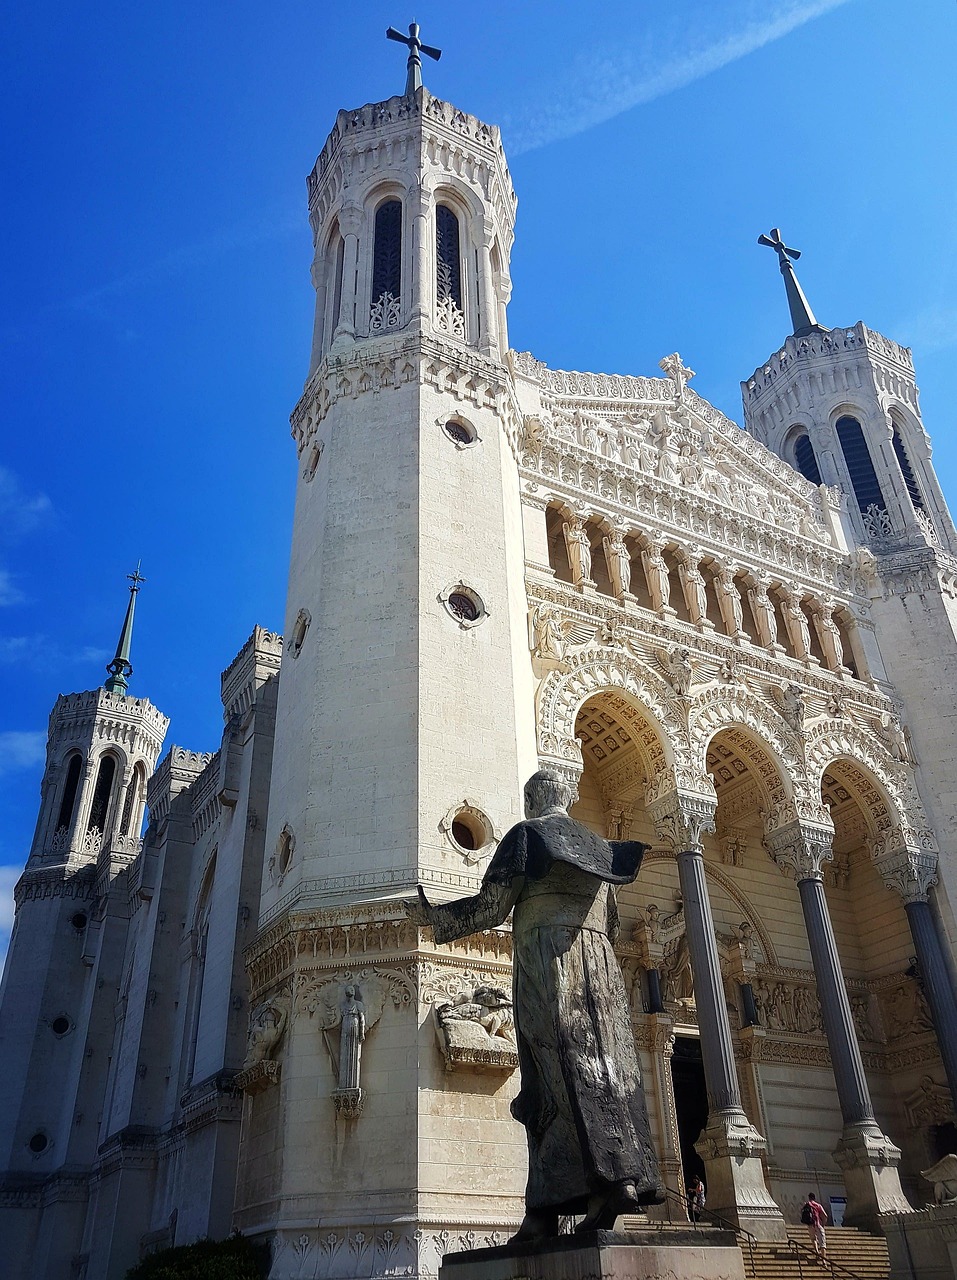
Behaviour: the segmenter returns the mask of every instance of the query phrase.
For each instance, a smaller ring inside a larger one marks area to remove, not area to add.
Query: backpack
[[[803,1225],[811,1225],[814,1223],[815,1219],[810,1203],[806,1202],[802,1208],[800,1220]]]

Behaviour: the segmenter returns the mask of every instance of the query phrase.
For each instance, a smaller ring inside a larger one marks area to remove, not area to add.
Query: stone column
[[[769,836],[768,846],[779,867],[797,880],[828,1046],[843,1120],[843,1133],[833,1156],[843,1171],[847,1200],[844,1223],[869,1230],[879,1230],[879,1216],[884,1213],[910,1211],[910,1207],[902,1192],[898,1170],[901,1152],[882,1131],[876,1121],[824,891],[822,864],[832,859],[833,829],[796,821]]]
[[[356,318],[355,314],[359,243],[359,233],[362,216],[362,209],[356,205],[346,205],[339,214],[339,226],[343,239],[343,264],[339,312],[333,336],[333,346],[341,346],[354,340],[356,335]]]
[[[481,218],[475,220],[474,231],[479,267],[478,298],[479,348],[485,353],[494,356],[499,354],[497,342],[497,306],[491,267],[491,252],[494,241],[494,224],[490,218]]]
[[[432,203],[431,196],[427,189],[421,188],[415,193],[410,193],[410,209],[414,209],[413,220],[412,285],[412,320],[419,325],[432,322],[434,291],[433,277],[434,271],[434,251],[431,251],[430,220],[432,213]]]
[[[749,1121],[742,1106],[713,921],[707,889],[701,839],[704,831],[714,829],[715,797],[674,792],[649,804],[649,812],[660,838],[673,849],[677,860],[684,918],[694,982],[694,995],[709,1104],[708,1126],[695,1146],[705,1163],[709,1208],[763,1240],[783,1240],[786,1234],[783,1216],[766,1188],[761,1157],[766,1150],[765,1140]]]
[[[901,897],[914,942],[923,989],[929,1005],[952,1098],[957,1108],[957,1002],[940,934],[928,898],[929,891],[937,882],[937,856],[929,851],[905,849],[877,860],[877,867],[886,885]]]

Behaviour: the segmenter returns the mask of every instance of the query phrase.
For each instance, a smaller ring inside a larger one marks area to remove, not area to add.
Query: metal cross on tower
[[[147,581],[140,573],[141,561],[138,561],[136,568],[132,574],[127,575],[128,580],[133,584],[130,589],[131,593],[135,593],[139,591],[140,585]]]
[[[769,234],[763,234],[758,237],[758,244],[773,248],[778,256],[781,273],[784,278],[794,336],[805,336],[813,332],[826,332],[825,327],[818,324],[794,272],[793,261],[801,257],[800,251],[789,247],[784,243],[778,228],[772,228]]]
[[[420,53],[424,53],[438,62],[442,50],[422,43],[419,38],[419,25],[413,21],[409,27],[408,37],[391,26],[386,31],[387,38],[402,43],[410,49],[407,65],[407,78],[405,96],[411,96],[417,89],[422,87],[421,66],[422,68]]]

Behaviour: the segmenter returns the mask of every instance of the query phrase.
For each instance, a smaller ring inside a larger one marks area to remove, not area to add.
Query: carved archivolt
[[[540,755],[580,762],[580,752],[574,733],[578,711],[589,698],[601,692],[610,692],[620,696],[636,718],[644,722],[644,732],[636,732],[639,748],[645,756],[650,778],[665,780],[670,788],[675,785],[675,770],[679,762],[687,767],[689,753],[682,721],[675,705],[675,694],[661,677],[637,659],[620,651],[604,649],[570,656],[565,661],[566,670],[550,672],[543,681],[538,692],[538,726]]]

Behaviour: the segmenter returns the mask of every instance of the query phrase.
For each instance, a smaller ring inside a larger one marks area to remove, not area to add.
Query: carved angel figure
[[[948,1154],[928,1169],[921,1172],[921,1176],[934,1184],[934,1196],[936,1204],[945,1204],[957,1201],[957,1155]]]
[[[688,648],[678,647],[671,651],[657,650],[656,655],[665,675],[675,692],[682,696],[687,696],[690,692],[694,677],[694,666]]]
[[[892,757],[902,763],[911,763],[911,754],[909,738],[909,734],[898,718],[891,713],[885,711],[881,716],[881,725],[884,737],[888,744]]]
[[[620,531],[616,531],[611,536],[603,537],[603,543],[608,571],[615,595],[620,597],[630,592],[631,578],[631,562],[629,550]]]
[[[583,646],[594,638],[598,629],[596,625],[572,618],[562,619],[558,611],[550,606],[540,605],[533,611],[531,621],[533,636],[533,653],[536,658],[554,662],[562,662],[567,647]]]
[[[248,1070],[273,1056],[286,1030],[291,1002],[289,995],[277,995],[259,1005],[252,1012],[247,1043],[247,1051],[242,1070]]]

